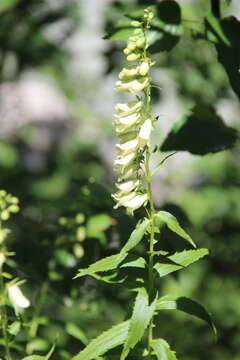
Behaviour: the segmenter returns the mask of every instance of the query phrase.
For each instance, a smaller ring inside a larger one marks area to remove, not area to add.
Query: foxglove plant
[[[172,310],[177,309],[198,317],[206,321],[215,330],[214,326],[209,315],[203,307],[195,301],[184,297],[170,296],[160,296],[158,291],[160,279],[174,271],[178,271],[208,254],[208,249],[199,249],[187,250],[170,254],[165,251],[155,249],[155,245],[159,242],[161,227],[165,225],[171,230],[187,241],[191,246],[196,247],[192,239],[182,228],[175,217],[170,213],[163,211],[156,211],[153,200],[152,183],[152,176],[163,165],[164,160],[154,169],[150,170],[151,148],[150,139],[156,120],[152,114],[151,103],[151,91],[152,83],[150,71],[154,64],[150,57],[149,52],[148,32],[154,19],[153,11],[149,8],[144,10],[143,18],[132,21],[133,33],[129,38],[128,46],[123,50],[127,61],[134,64],[123,68],[119,75],[115,90],[128,93],[135,98],[126,103],[117,104],[115,108],[115,127],[119,142],[116,147],[118,152],[115,162],[115,169],[118,174],[118,179],[116,185],[117,191],[112,195],[116,203],[115,208],[124,207],[129,215],[134,215],[135,210],[144,206],[147,216],[140,221],[119,253],[100,260],[85,269],[81,269],[76,277],[89,275],[99,280],[109,283],[121,283],[136,293],[135,301],[131,318],[111,328],[89,343],[80,353],[73,357],[73,360],[89,360],[98,358],[104,354],[104,359],[116,358],[121,360],[138,358],[150,360],[177,360],[175,352],[171,350],[169,344],[154,331],[155,323],[159,322],[159,314],[166,309]],[[131,252],[144,238],[148,247],[144,257],[139,257],[132,260]],[[123,346],[120,354],[111,352],[108,356],[108,351],[119,346]],[[134,348],[139,342],[139,349]],[[146,331],[148,336],[143,337]]]
[[[3,339],[2,343],[5,350],[5,359],[10,360],[12,359],[10,347],[14,337],[12,333],[12,327],[17,325],[16,319],[18,318],[20,313],[26,308],[30,306],[30,301],[25,297],[20,288],[21,285],[24,281],[14,277],[3,269],[8,257],[14,255],[14,253],[10,253],[6,244],[7,237],[10,231],[2,225],[10,218],[10,215],[19,211],[18,199],[5,191],[1,189],[0,194],[0,314],[2,335]],[[8,313],[7,305],[9,305],[14,309],[15,317],[12,321],[12,317]]]

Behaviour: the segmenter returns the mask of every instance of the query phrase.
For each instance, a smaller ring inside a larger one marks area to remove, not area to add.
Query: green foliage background
[[[102,75],[102,83],[122,66],[121,50],[128,31],[129,20],[124,14],[136,18],[143,7],[158,4],[156,21],[151,48],[158,71],[165,71],[177,85],[177,97],[183,107],[185,116],[176,118],[176,122],[164,140],[162,134],[155,140],[159,150],[165,152],[177,150],[192,153],[174,168],[181,161],[180,152],[176,156],[167,180],[175,196],[165,195],[160,210],[170,210],[188,230],[198,245],[210,249],[210,256],[180,273],[162,279],[159,292],[188,296],[197,299],[207,307],[212,315],[218,332],[217,342],[205,324],[184,314],[167,311],[159,318],[156,331],[169,341],[180,359],[191,360],[240,360],[240,349],[239,237],[240,231],[239,102],[239,71],[240,65],[239,22],[234,16],[231,5],[224,1],[195,1],[188,5],[179,1],[119,1],[109,1],[104,13],[104,30],[98,36],[106,35],[109,48],[103,53],[106,63],[106,73]],[[89,278],[72,280],[77,271],[100,258],[113,254],[124,244],[141,213],[134,219],[127,217],[121,210],[113,211],[113,202],[110,196],[114,183],[111,170],[104,160],[97,144],[81,138],[66,125],[63,129],[64,135],[58,136],[44,155],[45,165],[37,172],[27,166],[24,155],[34,153],[31,143],[36,127],[33,123],[15,131],[13,136],[7,139],[2,137],[0,143],[0,187],[20,198],[22,210],[11,223],[10,249],[16,252],[16,257],[7,264],[17,276],[28,279],[24,289],[33,304],[23,317],[22,329],[16,336],[15,358],[20,359],[27,344],[27,351],[44,354],[58,341],[52,359],[64,360],[80,351],[88,340],[114,324],[125,319],[128,306],[133,300],[132,296],[120,287],[100,284]],[[71,105],[75,126],[81,119],[79,113],[88,115],[79,102],[79,85],[68,66],[71,55],[63,45],[84,22],[81,16],[81,2],[62,2],[62,6],[56,9],[52,8],[47,1],[27,0],[2,0],[0,6],[0,83],[17,81],[25,70],[34,69],[54,80]],[[45,28],[67,18],[72,26],[54,42],[45,37]],[[229,126],[229,119],[219,115],[217,105],[226,100],[239,112],[232,117],[239,120]],[[166,250],[175,248],[178,238],[165,228],[162,237]],[[156,109],[160,114],[161,91],[155,87],[153,94]],[[109,124],[104,130],[110,139],[114,135]],[[160,178],[156,183],[156,192],[162,193]],[[15,64],[7,71],[11,58]],[[29,327],[33,317],[35,327]],[[156,85],[161,86],[160,82],[156,75]],[[139,247],[139,255],[146,249]],[[217,4],[221,4],[219,15]],[[160,116],[160,123],[166,121]],[[101,90],[97,96],[101,99]]]

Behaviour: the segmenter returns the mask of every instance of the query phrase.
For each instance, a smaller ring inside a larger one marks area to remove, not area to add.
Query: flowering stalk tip
[[[135,64],[124,67],[119,74],[119,80],[117,81],[115,90],[121,92],[127,92],[136,96],[136,99],[127,103],[121,103],[116,105],[115,122],[116,133],[119,138],[119,142],[116,146],[118,153],[115,162],[115,169],[119,176],[116,185],[118,191],[112,195],[116,203],[115,208],[123,206],[127,209],[127,213],[131,214],[140,207],[146,205],[149,200],[147,190],[144,184],[142,174],[142,165],[146,156],[146,152],[149,147],[150,143],[151,132],[153,127],[153,120],[149,108],[151,82],[150,69],[153,64],[147,53],[148,45],[147,34],[153,14],[151,9],[145,9],[142,21],[132,21],[133,35],[129,37],[128,45],[123,51],[128,62],[135,62]]]

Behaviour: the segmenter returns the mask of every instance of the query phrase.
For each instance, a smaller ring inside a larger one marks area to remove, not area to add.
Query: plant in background
[[[10,231],[3,226],[4,221],[8,220],[11,214],[19,212],[18,199],[5,191],[1,189],[0,194],[0,312],[2,336],[3,337],[2,344],[5,350],[5,360],[12,360],[11,352],[11,348],[14,338],[20,330],[21,324],[21,312],[26,308],[30,306],[30,302],[23,294],[20,288],[24,281],[14,277],[3,269],[4,265],[7,261],[8,257],[14,255],[14,253],[9,252],[6,243],[7,237]],[[15,316],[9,313],[8,308],[9,304],[14,310]]]
[[[195,249],[178,252],[171,254],[159,249],[160,233],[162,226],[166,225],[170,229],[188,242],[191,246],[196,247],[192,239],[182,228],[175,217],[168,212],[155,210],[152,189],[152,175],[163,165],[164,159],[156,169],[151,170],[150,165],[152,150],[150,142],[151,133],[157,120],[152,114],[151,103],[151,89],[152,85],[150,71],[153,64],[148,52],[148,35],[153,17],[153,11],[149,8],[144,10],[144,17],[132,21],[131,25],[134,29],[124,53],[127,57],[127,61],[134,64],[123,68],[119,75],[116,90],[131,93],[136,98],[127,103],[121,103],[116,106],[115,124],[119,142],[117,146],[118,155],[115,161],[115,168],[119,175],[116,186],[118,190],[113,196],[116,201],[116,208],[121,206],[125,207],[128,213],[133,215],[135,210],[144,207],[147,215],[136,226],[129,239],[119,253],[100,260],[85,269],[81,269],[76,277],[88,275],[105,282],[124,285],[136,293],[135,301],[131,318],[111,328],[89,343],[85,349],[75,356],[72,360],[88,360],[95,359],[102,355],[108,359],[117,358],[121,360],[138,358],[150,360],[176,359],[176,355],[165,339],[162,339],[158,333],[154,331],[155,323],[161,321],[160,312],[167,309],[177,309],[196,316],[206,321],[214,330],[214,326],[209,315],[203,307],[195,301],[187,298],[168,295],[161,297],[158,291],[160,278],[182,269],[208,254],[208,249]],[[145,239],[148,249],[144,257],[134,257],[131,253],[134,248]],[[120,354],[119,345],[123,345]],[[147,331],[147,337],[143,336]]]

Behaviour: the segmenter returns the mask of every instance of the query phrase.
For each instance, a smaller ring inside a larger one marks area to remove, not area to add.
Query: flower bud
[[[123,52],[125,55],[129,55],[131,52],[128,48],[128,47],[124,49]]]
[[[136,42],[136,46],[139,48],[143,48],[145,45],[145,38],[143,37],[141,38],[139,38]]]
[[[139,144],[142,146],[148,145],[150,137],[152,129],[152,121],[149,119],[147,119],[140,128],[139,137]]]
[[[130,102],[121,104],[117,104],[115,107],[116,112],[116,116],[126,116],[131,114],[140,110],[143,105],[142,101],[132,101]]]
[[[147,87],[149,83],[149,79],[147,78],[143,78],[139,80],[133,80],[130,85],[129,87],[129,91],[134,94],[139,92],[143,90]]]
[[[133,52],[136,48],[137,47],[135,43],[131,43],[127,46],[127,50],[128,48],[130,52]]]
[[[122,80],[128,80],[138,75],[139,70],[139,66],[128,66],[130,67],[123,68],[119,75],[119,79]]]
[[[134,35],[138,35],[142,33],[142,29],[135,29],[133,33]]]
[[[23,294],[21,290],[18,285],[14,284],[9,286],[8,287],[8,293],[9,299],[13,306],[15,310],[16,315],[17,314],[20,312],[22,312],[22,310],[30,306],[30,302]]]
[[[149,71],[150,67],[149,63],[146,61],[142,63],[139,67],[139,74],[143,76],[147,75],[148,71]]]
[[[142,26],[142,22],[136,21],[132,21],[131,24],[132,27],[134,27],[138,28]]]
[[[132,62],[132,61],[136,61],[140,58],[140,54],[133,53],[127,56],[127,61]]]

